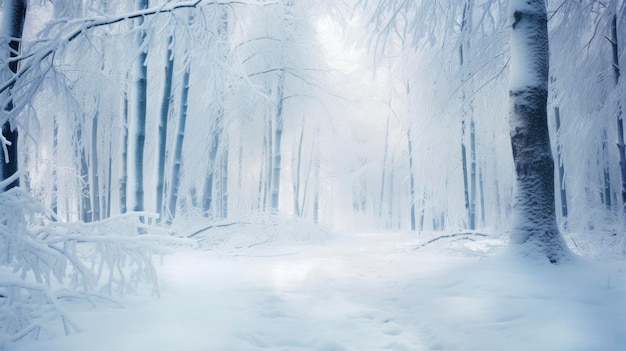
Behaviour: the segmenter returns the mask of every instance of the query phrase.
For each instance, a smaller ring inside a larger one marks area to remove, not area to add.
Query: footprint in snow
[[[332,342],[324,342],[318,346],[315,350],[316,351],[349,351],[349,349],[342,345],[338,343]]]

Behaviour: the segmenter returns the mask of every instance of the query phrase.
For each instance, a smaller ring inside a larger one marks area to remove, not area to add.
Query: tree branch
[[[170,4],[166,4],[156,7],[132,12],[125,14],[112,17],[95,17],[78,19],[66,22],[66,26],[78,26],[78,28],[72,30],[65,36],[43,41],[40,41],[45,44],[49,44],[47,48],[36,47],[32,50],[36,51],[15,59],[24,63],[26,59],[32,58],[33,63],[20,65],[20,69],[9,79],[0,86],[0,94],[11,88],[17,81],[21,77],[30,71],[32,67],[49,57],[61,47],[71,42],[82,34],[94,28],[115,24],[127,20],[156,15],[164,13],[170,13],[176,10],[194,8],[212,5],[246,5],[269,6],[278,4],[278,1],[258,4],[251,1],[216,1],[194,0]],[[37,51],[42,51],[38,55]]]

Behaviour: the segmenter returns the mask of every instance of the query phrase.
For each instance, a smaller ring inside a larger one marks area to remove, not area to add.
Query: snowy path
[[[400,234],[363,235],[340,237],[320,246],[293,247],[281,246],[220,255],[208,252],[180,252],[166,258],[162,271],[162,298],[131,302],[126,309],[102,309],[75,312],[74,316],[86,331],[80,334],[22,346],[13,350],[117,350],[183,351],[312,350],[317,351],[374,350],[621,350],[626,341],[626,275],[623,262],[606,265],[576,263],[571,268],[521,264],[503,256],[484,260],[432,250],[411,250],[415,243],[407,243]]]

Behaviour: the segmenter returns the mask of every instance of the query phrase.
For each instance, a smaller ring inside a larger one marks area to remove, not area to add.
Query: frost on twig
[[[149,214],[141,213],[132,213],[93,223],[64,223],[52,220],[54,216],[22,189],[15,188],[0,194],[0,348],[3,343],[63,333],[68,334],[78,331],[78,327],[69,319],[59,302],[80,299],[92,304],[98,301],[106,301],[115,304],[114,296],[121,297],[130,293],[138,293],[140,287],[148,287],[152,294],[159,294],[159,289],[153,259],[153,255],[167,253],[167,246],[187,244],[184,240],[173,238],[161,229],[141,222]],[[139,235],[140,229],[148,234]]]

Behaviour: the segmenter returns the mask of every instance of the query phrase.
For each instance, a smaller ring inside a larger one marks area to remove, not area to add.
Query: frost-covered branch
[[[99,27],[108,26],[125,21],[143,17],[148,17],[161,14],[171,13],[178,10],[204,7],[209,6],[224,6],[245,5],[268,6],[279,4],[279,1],[262,2],[253,0],[247,1],[216,1],[195,0],[173,3],[168,3],[155,7],[131,12],[114,16],[99,16],[69,20],[58,20],[51,24],[44,32],[57,32],[52,37],[35,41],[29,50],[12,60],[20,63],[19,69],[0,85],[0,95],[8,90],[19,90],[30,84],[21,84],[21,87],[14,87],[17,82],[35,68],[40,66],[45,60],[53,57],[56,52],[86,32]],[[36,84],[42,79],[35,79],[34,83]],[[11,38],[4,38],[5,42]],[[41,75],[45,75],[44,71]]]
[[[68,334],[78,330],[77,326],[69,319],[59,304],[58,300],[84,299],[92,303],[95,299],[110,300],[113,295],[121,296],[137,292],[140,286],[148,286],[153,294],[158,294],[159,290],[153,256],[166,253],[171,245],[190,245],[191,241],[172,237],[162,229],[141,223],[140,217],[146,217],[146,213],[132,213],[93,223],[65,223],[53,220],[54,216],[20,187],[0,193],[0,269],[5,268],[0,276],[0,348],[3,341],[15,341],[27,337],[37,338],[43,334],[55,334],[54,328],[50,328],[50,320],[60,320],[63,333]],[[149,234],[139,235],[139,228],[144,229]]]

